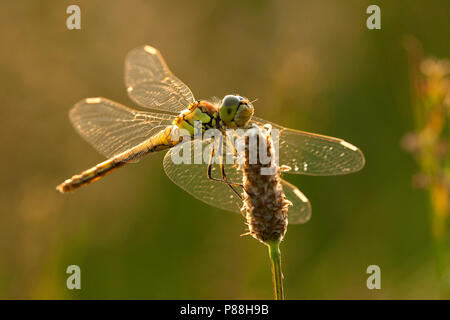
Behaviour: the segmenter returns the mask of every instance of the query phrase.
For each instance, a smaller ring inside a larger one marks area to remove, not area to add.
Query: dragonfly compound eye
[[[220,117],[224,123],[230,126],[235,126],[240,127],[245,125],[250,119],[251,115],[253,115],[253,106],[244,98],[239,96],[233,95],[228,95],[223,98],[220,108]]]
[[[222,101],[222,107],[230,107],[237,106],[239,105],[241,101],[241,97],[234,95],[228,95],[224,97]]]
[[[225,96],[220,107],[220,116],[223,121],[228,125],[232,122],[233,122],[235,115],[240,103],[240,100],[238,96],[230,95],[226,95],[228,96]]]

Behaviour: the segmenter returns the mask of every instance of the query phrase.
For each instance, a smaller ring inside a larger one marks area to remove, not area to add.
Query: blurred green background
[[[401,137],[413,127],[406,52],[403,47],[403,37],[411,33],[421,41],[427,54],[450,58],[450,1],[394,1],[378,3],[371,1],[132,1],[11,1],[2,3],[0,13],[0,117],[1,153],[0,178],[0,298],[67,299],[75,298],[224,299],[272,299],[271,275],[266,248],[250,237],[239,237],[246,230],[241,216],[207,206],[181,190],[165,176],[162,166],[163,153],[151,156],[73,194],[61,195],[54,188],[63,180],[103,160],[72,128],[68,118],[68,109],[84,97],[103,96],[132,107],[123,83],[123,64],[126,53],[137,45],[148,44],[160,49],[173,72],[190,86],[197,98],[221,97],[236,92],[255,100],[256,115],[289,127],[344,138],[362,149],[368,161],[364,170],[356,174],[336,177],[289,176],[288,180],[298,186],[310,199],[313,209],[312,220],[303,226],[290,225],[282,248],[286,298],[291,299],[380,299],[439,298],[429,227],[429,206],[426,192],[411,188],[411,177],[417,170],[412,158],[400,148]],[[72,263],[81,267],[83,289],[71,291],[66,288],[66,267]],[[66,30],[66,9],[71,3],[81,6],[82,30]],[[371,4],[381,5],[382,30],[368,30],[366,9]],[[381,290],[368,290],[366,268],[373,263],[381,267]]]

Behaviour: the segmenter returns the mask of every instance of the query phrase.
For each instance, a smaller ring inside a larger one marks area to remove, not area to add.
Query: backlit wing
[[[129,96],[134,102],[143,107],[153,109],[161,110],[178,114],[181,111],[188,108],[189,104],[195,101],[194,97],[190,89],[171,72],[168,67],[161,54],[157,49],[150,46],[143,46],[133,49],[127,56],[125,62],[125,82]]]
[[[186,142],[191,151],[190,160],[190,164],[175,164],[180,162],[174,158],[178,157],[177,147],[170,149],[166,154],[164,160],[164,169],[168,177],[176,184],[184,190],[198,199],[212,206],[228,211],[239,213],[242,206],[242,200],[224,183],[211,180],[207,177],[208,156],[210,152],[212,144],[211,140],[199,144],[201,148],[203,156],[203,160],[201,164],[194,164],[194,142]],[[287,199],[294,204],[288,208],[288,222],[292,224],[306,223],[309,219],[311,214],[311,207],[307,198],[294,186],[286,181],[282,180],[282,186]],[[243,179],[242,174],[242,170],[236,165],[225,164],[225,170],[228,181],[238,183],[242,183]],[[219,164],[214,164],[212,168],[212,177],[221,179]],[[238,192],[242,192],[241,187],[236,187]],[[178,145],[179,150],[184,147]]]
[[[110,100],[103,98],[88,98],[79,102],[71,109],[69,114],[71,122],[80,135],[96,149],[102,154],[108,158],[127,150],[137,145],[172,123],[175,116],[157,113],[143,112],[132,109]]]
[[[205,140],[197,146],[204,156],[200,164],[194,164],[194,154],[195,142],[185,142],[185,146],[192,151],[189,158],[190,164],[183,163],[176,164],[178,161],[174,159],[183,146],[181,144],[169,150],[166,154],[164,160],[164,169],[167,175],[173,182],[196,198],[212,206],[228,211],[239,213],[242,206],[242,202],[238,196],[224,183],[211,180],[207,177],[207,169],[210,152],[213,140]],[[242,183],[242,172],[232,165],[225,165],[225,169],[228,179],[233,182]],[[212,176],[215,178],[221,178],[219,164],[214,164],[212,168]]]
[[[318,175],[335,175],[346,174],[358,171],[362,169],[365,163],[365,159],[363,153],[355,146],[341,139],[286,128],[271,122],[259,118],[253,117],[251,122],[260,126],[266,124],[270,124],[272,128],[279,130],[279,165],[286,165],[292,169],[286,173],[293,174]]]
[[[309,201],[306,197],[298,188],[283,179],[281,182],[286,198],[293,204],[288,209],[288,224],[301,224],[305,223],[310,220],[311,214],[311,206]]]

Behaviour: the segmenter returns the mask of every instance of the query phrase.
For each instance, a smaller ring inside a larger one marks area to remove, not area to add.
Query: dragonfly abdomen
[[[107,174],[112,172],[125,164],[127,162],[117,162],[115,158],[111,158],[79,174],[75,175],[71,178],[66,180],[61,184],[57,186],[57,190],[63,193],[71,191],[100,179]]]
[[[147,154],[167,149],[172,147],[180,141],[173,141],[171,138],[171,133],[174,127],[173,125],[166,128],[140,144],[103,162],[68,179],[55,188],[62,193],[68,192],[96,181],[126,164],[137,160]]]

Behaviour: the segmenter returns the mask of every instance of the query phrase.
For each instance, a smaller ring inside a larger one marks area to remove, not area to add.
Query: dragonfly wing
[[[279,141],[279,161],[280,165],[287,165],[292,169],[286,173],[294,174],[317,175],[335,175],[346,174],[358,171],[362,169],[365,163],[365,159],[363,153],[358,148],[347,142],[341,139],[286,128],[276,124],[259,118],[253,117],[252,122],[258,125],[270,124],[274,128],[280,130]]]
[[[242,200],[233,192],[229,186],[224,183],[211,180],[207,177],[207,169],[212,140],[207,140],[194,145],[196,142],[187,142],[178,145],[168,151],[165,156],[164,161],[164,169],[168,177],[176,184],[184,190],[198,199],[212,206],[228,211],[239,213],[242,206]],[[225,172],[229,181],[242,183],[242,171],[233,165],[225,165]],[[184,147],[193,151],[190,157],[190,164],[175,164],[180,161],[173,159],[179,156],[178,152]],[[194,164],[194,148],[203,152],[204,157],[202,159],[201,164]],[[217,163],[212,165],[212,176],[215,178],[221,178],[219,165]],[[237,192],[241,192],[240,187]]]
[[[69,114],[72,123],[75,128],[83,138],[102,154],[108,158],[127,150],[139,144],[172,123],[174,116],[159,113],[141,112],[104,98],[88,98],[77,103],[71,110]]]
[[[228,211],[240,213],[242,206],[242,200],[226,184],[208,179],[207,172],[208,156],[210,153],[212,140],[197,144],[199,145],[203,153],[202,164],[194,164],[194,150],[188,158],[191,164],[178,164],[179,150],[184,148],[192,150],[198,146],[194,146],[194,142],[185,142],[184,146],[181,144],[169,150],[166,154],[164,160],[164,169],[168,177],[176,184],[184,190],[198,199],[212,206]],[[288,221],[292,224],[298,224],[307,222],[311,215],[311,206],[307,198],[302,194],[300,190],[285,180],[282,180],[282,184],[283,190],[287,199],[292,202],[288,212]],[[229,181],[237,183],[242,183],[243,177],[242,170],[235,165],[225,164],[225,172]],[[219,165],[213,163],[212,170],[212,176],[215,178],[221,178]],[[238,192],[242,191],[238,186],[237,188]],[[226,152],[233,152],[228,150]]]
[[[130,51],[125,60],[125,82],[129,96],[136,103],[142,107],[161,110],[176,113],[188,108],[195,100],[191,90],[171,72],[159,51],[151,46],[141,46]]]
[[[296,187],[288,182],[282,179],[281,183],[282,183],[283,190],[287,199],[292,202],[292,206],[289,206],[288,213],[288,220],[289,224],[301,224],[305,223],[310,220],[311,214],[311,205],[309,201],[305,195]]]

